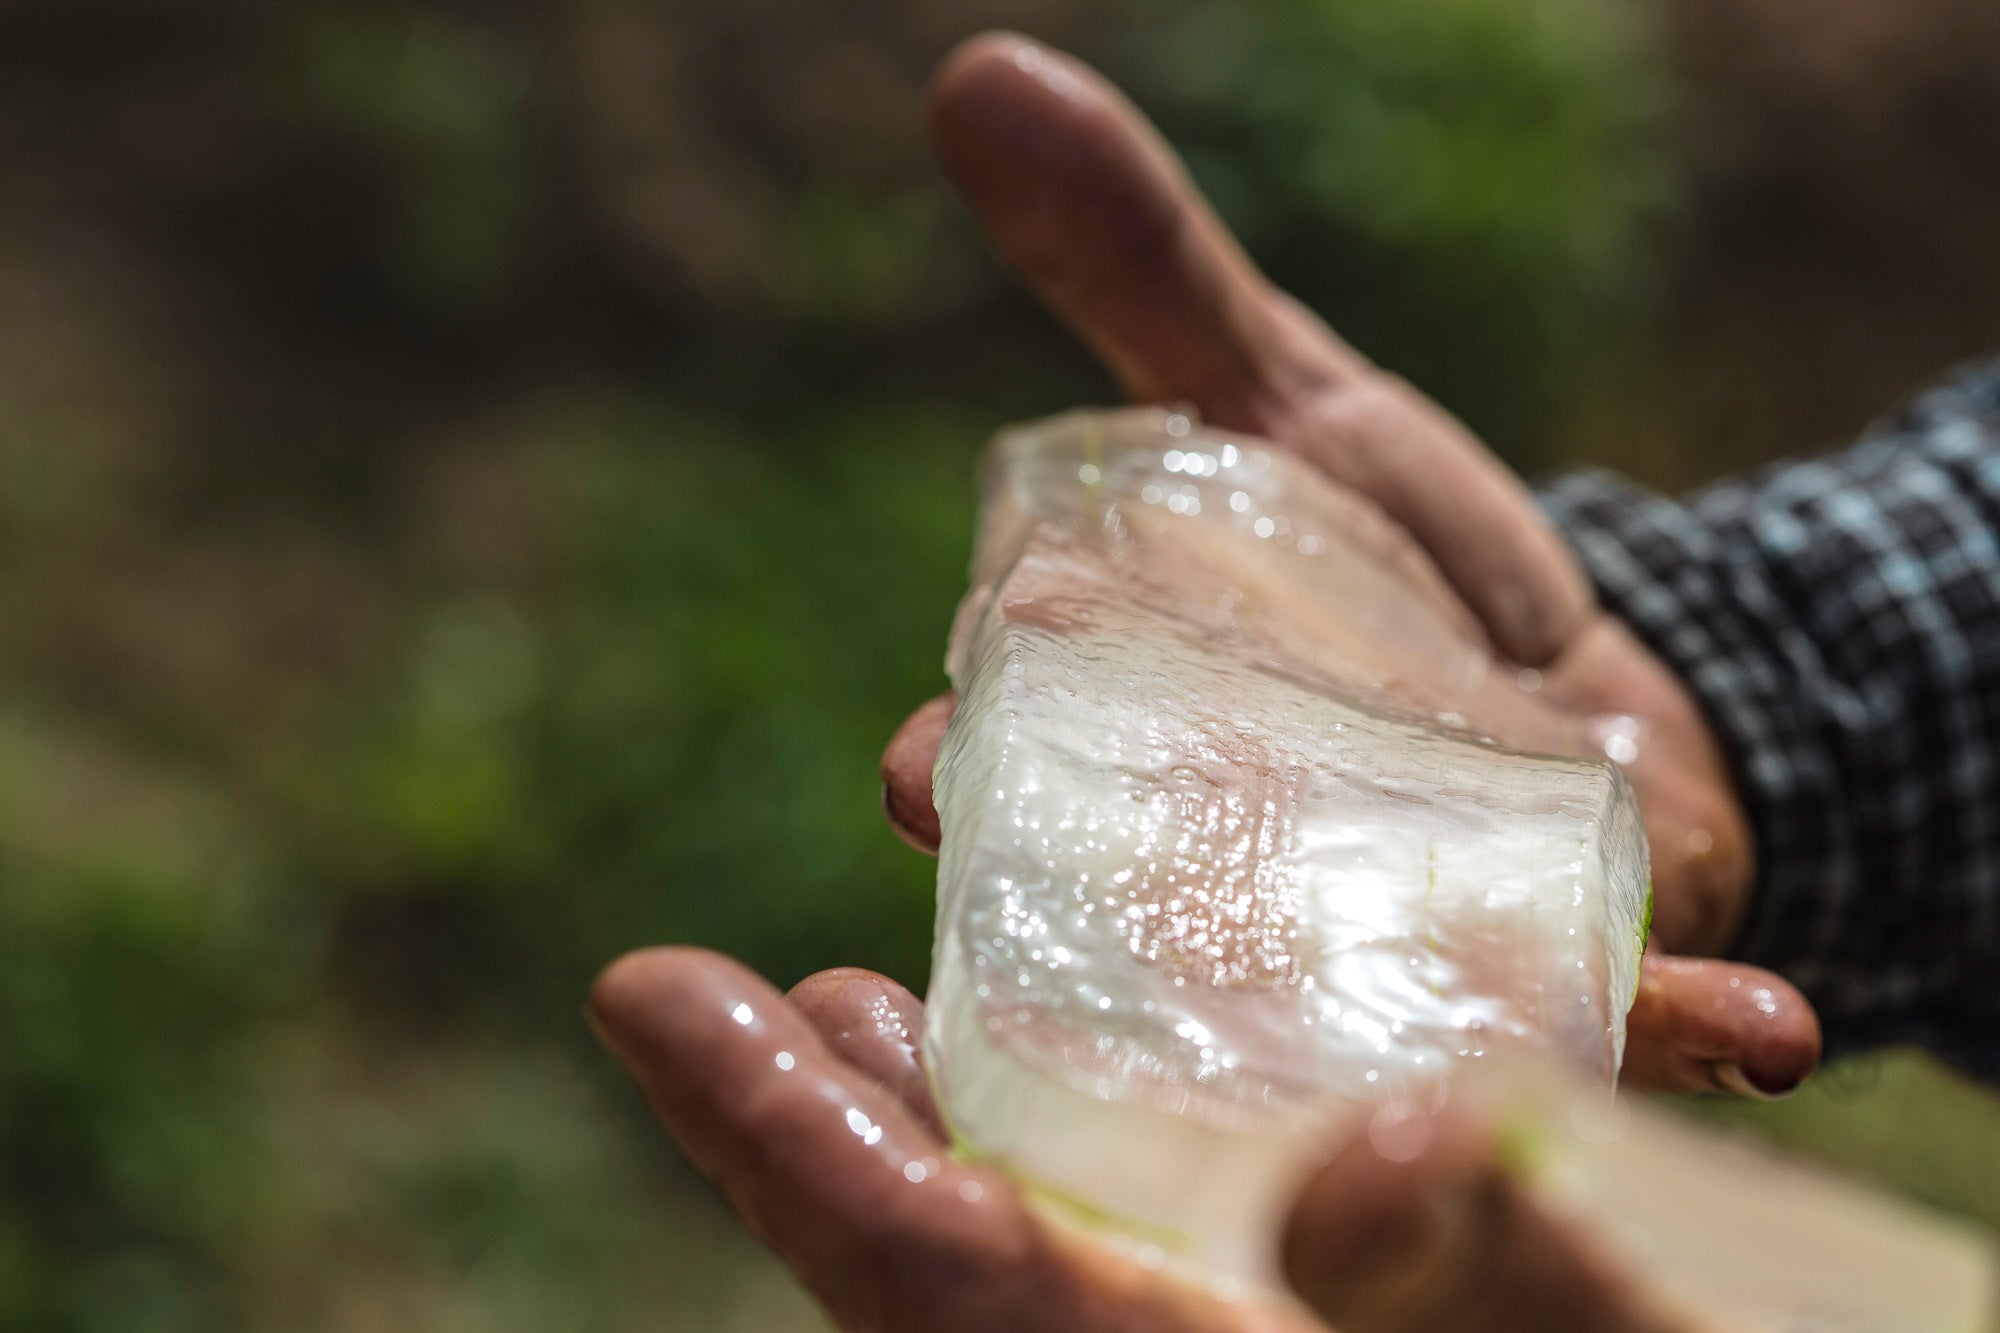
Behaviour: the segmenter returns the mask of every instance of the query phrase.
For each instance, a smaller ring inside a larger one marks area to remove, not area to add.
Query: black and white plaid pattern
[[[1786,464],[1673,501],[1598,471],[1562,478],[1540,497],[1583,560],[1603,600],[1674,668],[1702,705],[1730,756],[1758,846],[1758,884],[1740,954],[1797,982],[1821,1010],[1830,1052],[1908,1040],[1929,1046],[1971,1070],[2000,1076],[2000,361],[1968,370],[1924,395],[1845,454]]]

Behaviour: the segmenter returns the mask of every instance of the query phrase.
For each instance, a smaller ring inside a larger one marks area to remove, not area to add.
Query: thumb
[[[1597,1254],[1575,1230],[1546,1212],[1502,1164],[1490,1130],[1469,1118],[1386,1108],[1306,1186],[1289,1220],[1280,1253],[1286,1279],[1315,1312],[1345,1333],[1527,1333],[1696,1333],[1655,1309],[1636,1283]]]

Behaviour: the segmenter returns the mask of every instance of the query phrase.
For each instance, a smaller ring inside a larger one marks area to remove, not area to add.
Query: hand
[[[1393,1161],[1361,1134],[1306,1185],[1285,1225],[1281,1265],[1303,1306],[1234,1306],[1042,1221],[1001,1174],[949,1158],[919,1062],[922,1006],[896,983],[862,972],[821,973],[784,997],[738,964],[695,950],[653,950],[620,960],[597,982],[594,1020],[686,1153],[848,1329],[1048,1332],[1309,1333],[1323,1316],[1350,1333],[1510,1333],[1560,1327],[1580,1333],[1688,1333],[1499,1170],[1478,1125],[1448,1118],[1403,1123]],[[1498,655],[1541,673],[1541,695],[1580,715],[1628,714],[1648,727],[1631,773],[1655,855],[1657,944],[1693,954],[1726,949],[1745,911],[1752,865],[1747,829],[1713,740],[1692,701],[1664,667],[1594,605],[1580,571],[1516,482],[1441,410],[1371,366],[1254,271],[1137,113],[1089,70],[1017,39],[988,36],[962,47],[937,76],[932,109],[942,158],[1002,249],[1141,398],[1192,402],[1209,422],[1259,433],[1299,452],[1403,526],[1483,628]],[[1817,1061],[1818,1024],[1793,988],[1759,970],[1650,954],[1632,1022],[1627,1077],[1646,1086],[1775,1092],[1795,1085]],[[919,708],[884,754],[885,805],[908,838],[933,850],[939,834],[928,783],[950,699]]]
[[[1772,1096],[1791,1091],[1818,1063],[1819,1024],[1802,994],[1771,972],[1708,960],[1733,944],[1747,911],[1755,860],[1748,829],[1721,753],[1699,709],[1670,670],[1595,602],[1582,571],[1520,483],[1455,420],[1404,383],[1370,364],[1258,272],[1196,192],[1164,142],[1116,90],[1079,63],[1012,36],[986,36],[967,43],[942,66],[931,91],[934,136],[943,163],[1002,253],[1142,401],[1191,402],[1209,423],[1259,434],[1295,451],[1377,508],[1413,539],[1407,558],[1435,568],[1504,661],[1540,675],[1522,710],[1631,718],[1643,729],[1626,769],[1645,817],[1655,883],[1654,933],[1630,1021],[1624,1078],[1638,1088]],[[883,758],[886,811],[910,842],[934,852],[939,834],[931,793],[931,770],[953,703],[948,695],[917,709],[893,738]]]
[[[754,1232],[786,1260],[843,1329],[903,1333],[1328,1333],[1322,1318],[1346,1333],[1699,1333],[1695,1325],[1667,1314],[1501,1171],[1478,1125],[1445,1117],[1397,1121],[1392,1139],[1361,1133],[1304,1187],[1285,1228],[1281,1266],[1303,1306],[1232,1304],[1041,1220],[1003,1174],[950,1158],[918,1059],[924,1014],[915,997],[889,979],[851,969],[815,975],[785,997],[740,964],[696,949],[658,949],[626,956],[602,974],[592,995],[592,1016],[603,1038],[634,1075],[663,1124]]]

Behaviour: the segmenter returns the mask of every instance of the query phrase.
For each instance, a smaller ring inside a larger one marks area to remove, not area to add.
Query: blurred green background
[[[940,648],[968,551],[973,453],[997,423],[1109,397],[1109,384],[996,269],[925,159],[921,78],[953,40],[990,23],[1027,29],[1103,63],[1155,113],[1262,262],[1377,358],[1411,375],[1533,472],[1587,457],[1671,486],[1840,440],[1950,361],[2000,343],[1999,42],[1985,0],[1275,0],[949,0],[821,6],[790,0],[514,0],[513,4],[140,2],[0,7],[0,1327],[45,1330],[777,1330],[818,1327],[804,1301],[661,1140],[581,1022],[588,979],[614,953],[652,941],[693,940],[741,955],[782,984],[836,962],[877,966],[922,987],[932,871],[880,823],[875,754],[904,709],[941,687]],[[1910,1056],[1842,1065],[1793,1102],[1733,1117],[1952,1210],[2000,1221],[2000,1108]]]

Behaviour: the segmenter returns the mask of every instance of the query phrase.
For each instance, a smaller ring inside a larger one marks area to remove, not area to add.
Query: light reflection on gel
[[[1430,1142],[1430,1121],[1406,1105],[1392,1102],[1378,1109],[1369,1121],[1367,1133],[1371,1145],[1382,1158],[1391,1162],[1406,1163],[1415,1159]]]

